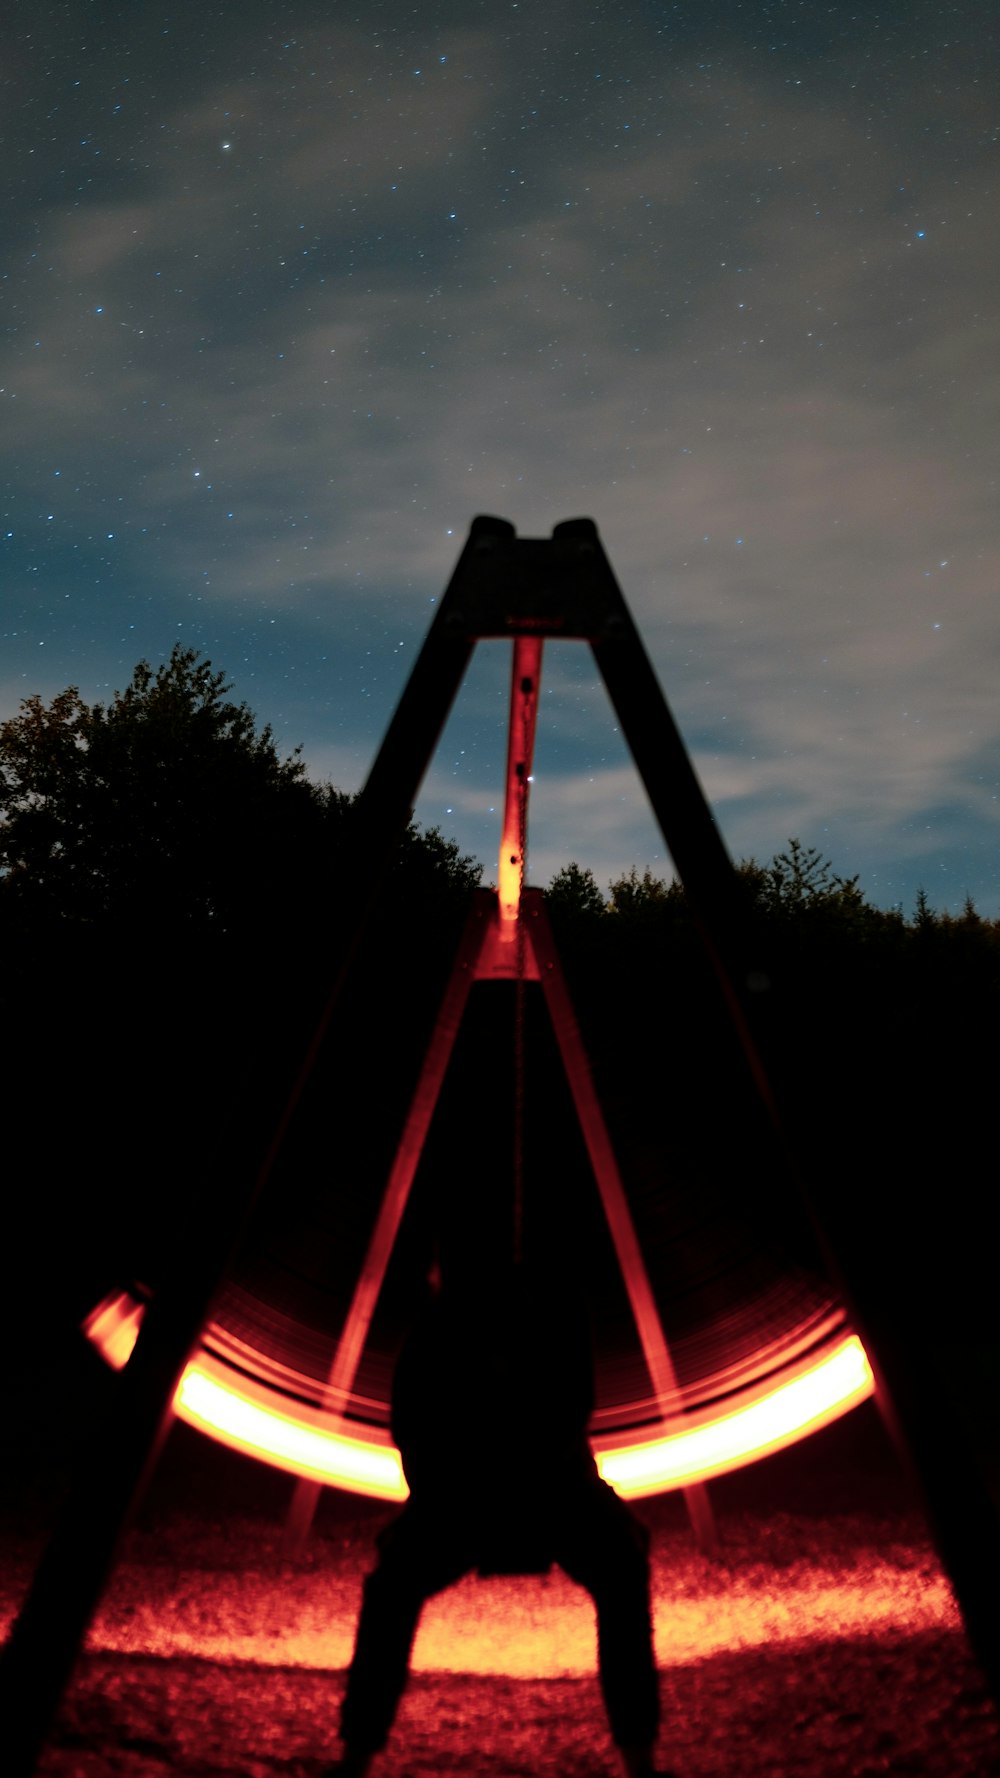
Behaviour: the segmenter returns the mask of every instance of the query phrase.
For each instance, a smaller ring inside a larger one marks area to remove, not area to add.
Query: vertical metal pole
[[[515,966],[513,1154],[513,1206],[512,1251],[515,1264],[520,1264],[524,1254],[524,1122],[525,1118],[526,944],[523,905],[526,863],[529,795],[537,715],[543,639],[533,636],[519,636],[514,640],[509,716],[505,804],[498,868],[498,941],[501,948],[514,946]]]
[[[513,938],[524,877],[527,819],[528,789],[532,768],[543,645],[542,639],[534,636],[519,636],[514,639],[510,698],[504,811],[497,877],[501,941],[508,942]]]

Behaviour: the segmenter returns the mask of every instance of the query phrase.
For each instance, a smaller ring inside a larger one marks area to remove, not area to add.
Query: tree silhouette
[[[282,757],[269,726],[259,726],[247,705],[232,698],[226,676],[193,650],[178,646],[158,668],[143,661],[108,703],[88,705],[74,686],[47,702],[34,695],[0,729],[0,941],[4,943],[6,1019],[0,1038],[0,1063],[8,1090],[7,1155],[13,1177],[38,1181],[37,1191],[20,1193],[20,1211],[35,1228],[28,1245],[60,1250],[73,1279],[89,1251],[108,1275],[153,1274],[169,1211],[226,1124],[241,1132],[274,1121],[330,990],[367,876],[352,796],[309,781],[299,751]],[[382,897],[380,934],[350,1009],[349,1034],[319,1079],[348,1070],[352,1049],[378,1059],[354,1090],[360,1107],[367,1093],[402,1097],[419,1028],[450,959],[456,921],[480,867],[439,834],[410,827],[403,836]],[[62,1182],[78,1178],[81,1154],[101,1156],[97,1188],[66,1192]],[[57,1225],[51,1216],[53,1192],[61,1204]]]
[[[38,695],[25,699],[17,716],[0,725],[0,885],[7,918],[151,934],[160,946],[172,936],[242,935],[254,928],[257,944],[284,919],[302,934],[315,923],[328,925],[353,868],[353,798],[307,779],[300,749],[282,758],[269,725],[259,728],[248,705],[231,700],[226,675],[192,649],[177,645],[158,669],[139,661],[127,686],[108,703],[88,706],[71,686],[46,705]],[[394,876],[401,893],[433,900],[462,895],[479,880],[479,866],[434,830],[424,835],[412,826],[402,840]]]
[[[584,868],[572,861],[553,877],[546,892],[547,905],[555,918],[563,920],[584,919],[603,913],[605,903],[593,873],[589,868]]]
[[[259,731],[247,705],[229,700],[225,675],[179,644],[159,669],[140,661],[128,685],[107,704],[86,705],[72,686],[46,706],[37,695],[24,700],[19,715],[0,726],[0,856],[5,898],[34,917],[89,925],[113,922],[158,929],[225,924],[255,879],[259,884],[272,875],[275,855],[297,827],[320,825],[323,799],[307,781],[299,753],[281,759],[268,726]]]

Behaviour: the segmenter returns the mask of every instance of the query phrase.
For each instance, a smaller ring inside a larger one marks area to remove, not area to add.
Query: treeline
[[[0,915],[15,969],[25,959],[17,939],[56,942],[67,935],[110,936],[142,946],[211,939],[219,957],[280,927],[285,943],[333,924],[348,901],[354,842],[351,796],[308,779],[300,748],[282,759],[269,726],[260,728],[248,706],[230,701],[224,673],[179,644],[158,670],[140,661],[128,685],[105,705],[87,705],[72,686],[46,704],[36,695],[23,701],[19,715],[0,725]],[[996,954],[1000,923],[982,918],[969,898],[959,916],[935,912],[921,889],[912,915],[869,904],[854,877],[841,877],[819,851],[795,840],[767,865],[744,859],[735,869],[749,918],[818,941],[836,933],[862,944],[891,947],[909,936],[935,935],[958,956],[975,952],[984,968]],[[572,862],[554,876],[546,892],[551,913],[565,927],[609,915],[619,924],[684,928],[688,915],[681,883],[631,869],[601,891],[591,870]],[[401,844],[392,879],[421,912],[457,906],[481,877],[481,867],[438,832],[410,827]]]
[[[308,780],[300,754],[285,756],[208,661],[178,646],[159,669],[143,663],[108,704],[87,705],[72,687],[49,702],[33,697],[0,730],[0,930],[4,959],[2,1050],[8,1190],[7,1282],[20,1288],[43,1263],[74,1313],[117,1276],[156,1273],[181,1228],[197,1232],[198,1205],[223,1172],[252,1174],[289,1094],[344,951],[368,867],[352,798]],[[934,913],[922,895],[913,914],[876,909],[816,851],[796,841],[770,863],[736,867],[755,1030],[780,1098],[792,1147],[805,1157],[825,1219],[866,1219],[876,1263],[965,1265],[954,1229],[975,1230],[993,1136],[1000,976],[1000,928],[968,906],[959,917]],[[658,1274],[677,1303],[754,1297],[754,1267],[816,1263],[811,1240],[679,885],[632,870],[602,892],[589,870],[571,863],[548,886],[548,901],[595,1077],[639,1217],[654,1204]],[[343,1250],[349,1270],[393,1151],[480,867],[438,832],[410,828],[402,838],[375,912],[370,943],[326,1038],[260,1212],[261,1246],[280,1244],[292,1300]],[[424,1171],[453,1181],[450,1214],[509,1171],[514,1006],[502,988],[477,990]],[[534,1006],[528,1019],[525,1128],[535,1158],[529,1174],[567,1229],[585,1163],[544,1019]],[[911,1240],[930,1215],[939,1223],[937,1244]]]
[[[795,1099],[808,1104],[817,1075],[830,1082],[849,1082],[852,1097],[905,1095],[924,1069],[936,1074],[942,1089],[957,1070],[970,1085],[979,1063],[994,1057],[1000,998],[1000,922],[985,919],[968,900],[959,915],[934,912],[921,890],[912,914],[875,907],[865,899],[856,877],[841,877],[819,851],[795,839],[768,864],[746,859],[735,866],[736,952],[759,991],[749,993],[751,1014]],[[658,995],[667,1022],[679,1006],[689,1027],[717,1016],[717,996],[682,884],[631,869],[601,891],[592,872],[573,862],[556,875],[547,892],[548,907],[583,997],[589,977],[607,1004],[628,983],[648,1008]],[[956,1107],[963,1099],[954,1080],[945,1097]]]
[[[860,942],[892,944],[907,932],[926,935],[934,930],[961,949],[981,942],[983,960],[1000,941],[1000,922],[982,917],[968,896],[959,915],[934,911],[924,890],[918,890],[914,910],[908,918],[900,905],[886,911],[867,902],[856,877],[842,878],[820,851],[792,837],[786,850],[765,866],[750,858],[735,865],[746,912],[762,921],[773,921],[814,935],[838,931]],[[635,867],[609,883],[603,894],[592,871],[573,862],[554,875],[547,891],[548,906],[555,917],[569,922],[607,914],[623,920],[685,920],[686,896],[680,881],[655,876],[648,868],[640,875]]]
[[[146,946],[212,940],[218,955],[264,941],[279,926],[286,944],[304,929],[328,926],[345,903],[346,873],[352,845],[352,798],[307,778],[300,750],[282,759],[269,726],[259,730],[251,710],[230,700],[225,675],[180,645],[159,669],[139,662],[129,684],[106,705],[86,705],[72,686],[46,705],[37,695],[24,700],[19,715],[0,725],[0,911],[6,931],[53,939],[82,931]],[[427,909],[447,902],[479,880],[479,867],[436,831],[421,834],[412,826],[400,845],[394,876]]]

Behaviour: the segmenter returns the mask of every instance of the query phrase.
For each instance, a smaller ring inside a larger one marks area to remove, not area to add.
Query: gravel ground
[[[1000,1769],[1000,1737],[993,1707],[970,1656],[949,1591],[916,1515],[855,1512],[817,1516],[747,1511],[722,1516],[723,1556],[713,1563],[698,1555],[674,1511],[652,1508],[654,1612],[663,1709],[662,1757],[684,1778],[875,1778],[876,1774],[922,1774],[926,1778],[984,1778]],[[235,1518],[220,1526],[181,1512],[132,1534],[40,1768],[41,1778],[314,1778],[336,1749],[336,1723],[360,1587],[377,1518],[339,1525],[316,1538],[302,1565],[282,1560],[278,1527]],[[556,1573],[547,1578],[469,1580],[429,1606],[415,1652],[414,1673],[382,1770],[385,1778],[420,1778],[460,1772],[500,1778],[533,1773],[595,1778],[614,1769],[595,1673],[592,1612],[586,1597]],[[6,1559],[2,1609],[8,1618],[29,1577],[30,1561],[24,1549]]]
[[[724,1545],[716,1562],[698,1555],[676,1497],[642,1504],[651,1531],[654,1615],[663,1711],[661,1758],[683,1778],[913,1778],[987,1778],[1000,1773],[1000,1737],[995,1710],[971,1658],[950,1593],[913,1503],[864,1409],[847,1432],[834,1429],[799,1449],[712,1487]],[[292,1565],[280,1551],[288,1482],[177,1429],[152,1495],[129,1537],[38,1771],[41,1778],[315,1778],[337,1750],[336,1725],[360,1589],[383,1510],[327,1495],[304,1560]],[[378,1778],[424,1778],[461,1772],[488,1778],[598,1778],[615,1770],[595,1674],[593,1617],[588,1599],[556,1572],[552,1576],[466,1582],[430,1604],[420,1629],[410,1685]],[[20,1486],[0,1504],[0,1628],[10,1621],[27,1586],[52,1510]]]
[[[667,1671],[661,1680],[664,1715],[663,1754],[684,1778],[874,1778],[886,1774],[921,1774],[923,1778],[985,1778],[999,1769],[996,1719],[958,1633],[945,1631],[906,1637],[822,1641],[714,1656]],[[130,1778],[172,1774],[195,1778],[316,1778],[329,1752],[344,1676],[300,1669],[182,1659],[92,1655],[86,1657],[40,1769],[40,1778]],[[413,1678],[380,1769],[385,1778],[432,1778],[432,1774],[478,1774],[486,1777],[596,1778],[614,1769],[595,1679],[534,1680],[424,1673]]]

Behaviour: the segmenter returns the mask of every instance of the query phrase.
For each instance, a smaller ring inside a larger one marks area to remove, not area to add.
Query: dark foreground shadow
[[[959,1631],[936,1631],[910,1636],[784,1644],[778,1649],[724,1654],[662,1673],[663,1751],[684,1778],[988,1778],[1000,1770],[1000,1739],[995,1712]],[[84,1658],[38,1778],[148,1778],[315,1778],[332,1744],[345,1676],[291,1668],[97,1655]],[[414,1675],[379,1770],[387,1778],[537,1778],[597,1778],[613,1768],[597,1677],[537,1681],[463,1675]]]

